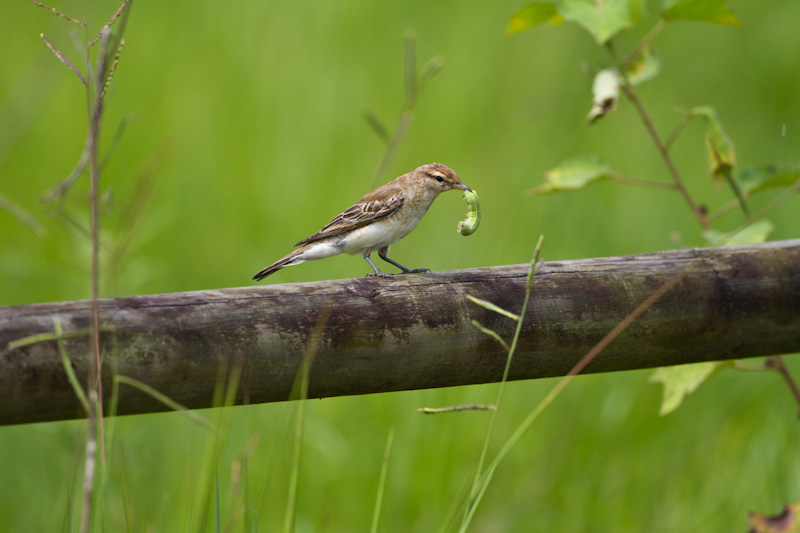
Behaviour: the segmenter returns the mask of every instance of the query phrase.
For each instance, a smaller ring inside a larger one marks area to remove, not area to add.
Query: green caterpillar
[[[457,223],[457,230],[461,235],[468,236],[476,231],[480,223],[481,214],[480,201],[476,191],[465,191],[463,197],[468,206],[468,211],[465,219]]]

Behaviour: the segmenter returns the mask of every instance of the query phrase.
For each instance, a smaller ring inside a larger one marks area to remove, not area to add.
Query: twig
[[[669,154],[666,145],[661,141],[660,137],[655,129],[649,116],[631,85],[627,81],[622,86],[623,92],[634,105],[647,130],[657,147],[673,179],[675,186],[682,195],[697,219],[704,231],[710,229],[710,225],[705,210],[696,204],[688,190],[685,186],[682,179]]]
[[[743,227],[750,223],[759,219],[766,215],[770,211],[785,201],[791,196],[797,193],[800,193],[800,183],[786,189],[750,216],[747,223],[743,225]]]
[[[645,36],[629,55],[621,61],[621,65],[628,65],[635,62],[644,50],[666,26],[667,22],[662,17]]]
[[[727,203],[708,214],[709,221],[712,222],[718,218],[731,211],[735,209],[740,205],[738,199],[733,199]]]
[[[675,183],[669,183],[661,181],[644,179],[632,177],[613,172],[608,177],[619,182],[631,185],[654,188],[669,190],[677,190],[678,188]]]
[[[774,365],[775,369],[780,373],[787,383],[796,401],[800,404],[800,391],[797,384],[791,375],[781,356],[772,356],[767,359],[767,365]]]
[[[669,151],[677,138],[682,131],[691,119],[692,115],[684,113],[681,118],[681,119],[670,134],[664,146],[665,150]]]
[[[669,154],[667,146],[662,141],[642,103],[639,99],[629,80],[626,72],[617,57],[611,40],[605,45],[624,81],[621,85],[622,90],[628,98],[634,105],[639,115],[662,157],[673,179],[675,185],[686,201],[692,211],[698,220],[703,230],[710,230],[710,225],[705,210],[696,204],[688,190],[685,186],[682,179]]]

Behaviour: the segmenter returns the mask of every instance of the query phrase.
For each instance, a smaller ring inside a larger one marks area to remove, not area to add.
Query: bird
[[[389,246],[406,236],[416,227],[440,193],[454,189],[472,192],[451,168],[439,163],[431,163],[417,168],[368,193],[355,204],[342,212],[316,233],[293,245],[299,248],[258,272],[252,279],[259,281],[283,268],[344,253],[353,254],[360,253],[374,271],[366,275],[394,279],[394,274],[381,272],[370,257],[373,251],[377,251],[380,258],[400,269],[402,274],[426,272],[430,269],[409,269],[388,257]]]

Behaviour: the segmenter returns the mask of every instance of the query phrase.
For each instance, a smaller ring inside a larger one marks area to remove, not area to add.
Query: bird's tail
[[[298,264],[305,261],[294,262],[299,254],[305,251],[303,247],[294,251],[258,272],[252,279],[259,281],[279,270],[287,266],[291,266],[295,264]]]

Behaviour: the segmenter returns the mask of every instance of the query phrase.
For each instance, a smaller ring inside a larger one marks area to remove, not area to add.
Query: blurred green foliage
[[[704,243],[700,229],[678,195],[603,181],[579,192],[533,198],[525,194],[558,162],[578,154],[598,154],[619,172],[654,180],[668,176],[631,106],[623,100],[614,115],[588,127],[591,79],[580,67],[604,68],[609,62],[591,37],[575,25],[543,26],[510,38],[504,35],[510,19],[525,3],[503,2],[311,2],[283,1],[234,3],[173,1],[135,4],[125,33],[126,44],[108,100],[102,145],[108,147],[121,120],[133,117],[103,174],[103,190],[113,190],[103,216],[104,258],[121,258],[101,282],[106,297],[248,285],[251,276],[366,193],[384,146],[361,116],[367,108],[391,128],[403,102],[403,33],[413,27],[418,37],[418,64],[438,54],[447,62],[421,95],[415,118],[386,180],[433,160],[453,167],[467,185],[481,191],[483,214],[480,230],[466,240],[455,232],[465,207],[458,194],[443,195],[413,234],[393,247],[393,257],[404,265],[442,270],[526,262],[540,233],[547,235],[542,257],[552,260],[655,251]],[[498,471],[472,526],[479,531],[744,531],[748,509],[769,513],[800,498],[800,464],[796,407],[776,376],[722,373],[687,400],[688,406],[664,418],[657,417],[660,389],[645,382],[645,372],[581,377],[551,407]],[[86,111],[82,85],[42,44],[40,32],[77,63],[70,24],[27,2],[5,2],[0,23],[0,192],[35,216],[48,231],[42,239],[6,211],[0,211],[0,306],[85,298],[89,296],[88,185],[84,179],[71,191],[62,215],[52,218],[38,198],[70,173],[84,144]],[[498,385],[490,385],[309,402],[298,502],[298,531],[315,531],[326,520],[330,531],[364,530],[370,522],[387,432],[396,427],[380,527],[391,531],[430,530],[438,526],[476,465],[489,417],[480,411],[423,417],[415,408],[465,402],[491,403]],[[655,43],[662,65],[661,75],[638,90],[658,129],[668,132],[680,118],[673,108],[714,105],[736,146],[740,164],[789,166],[800,160],[800,76],[795,51],[800,49],[800,3],[784,0],[765,4],[731,1],[742,28],[684,21],[670,24]],[[126,417],[117,420],[104,507],[107,530],[121,530],[128,514],[133,530],[175,531],[185,524],[208,433],[179,414]],[[77,524],[84,422],[0,428],[0,530],[46,531]],[[257,508],[260,532],[280,527],[288,482],[293,404],[236,408],[219,468],[223,526],[232,515],[240,532]],[[693,122],[672,150],[696,199],[715,208],[731,200],[729,191],[716,191],[708,179],[703,123]],[[510,383],[495,431],[497,448],[553,382]],[[364,275],[369,269],[360,258],[339,257],[278,271],[268,282],[282,283]],[[59,10],[86,21],[96,32],[119,4],[76,0],[56,3]],[[796,237],[800,215],[792,199],[770,214],[774,239]],[[236,467],[255,435],[257,441],[242,476],[251,506],[236,516]],[[621,49],[632,49],[655,19],[615,38]],[[724,220],[736,228],[743,214],[733,210]]]

